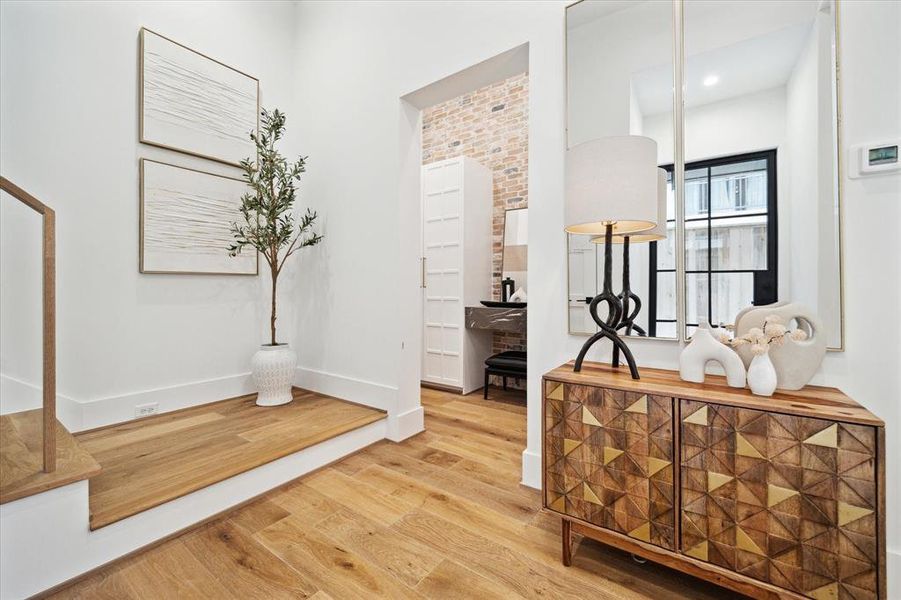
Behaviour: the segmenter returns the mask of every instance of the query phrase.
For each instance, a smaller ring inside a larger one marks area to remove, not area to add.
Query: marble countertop
[[[474,306],[466,306],[465,311],[465,328],[474,329],[526,333],[526,308],[509,308]]]

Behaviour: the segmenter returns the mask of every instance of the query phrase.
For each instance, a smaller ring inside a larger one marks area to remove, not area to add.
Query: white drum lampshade
[[[657,241],[663,240],[667,238],[667,187],[666,172],[663,168],[658,168],[658,202],[656,222],[656,226],[652,229],[629,235],[630,243],[637,243]],[[596,244],[603,244],[605,241],[605,235],[594,237],[589,241]],[[625,235],[614,235],[612,239],[612,243],[619,244],[623,243]]]
[[[655,228],[658,220],[657,146],[655,140],[640,136],[616,136],[602,138],[580,144],[568,150],[566,156],[565,217],[566,231],[575,234],[601,235],[605,233],[607,224],[612,224],[614,235],[632,234]]]

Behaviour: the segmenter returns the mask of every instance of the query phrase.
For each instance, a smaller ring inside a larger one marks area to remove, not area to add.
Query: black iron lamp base
[[[624,309],[622,300],[612,290],[611,280],[612,270],[612,225],[607,225],[606,229],[603,291],[593,298],[589,306],[589,311],[599,330],[586,341],[579,353],[574,364],[574,372],[579,372],[588,350],[597,342],[604,338],[610,340],[614,346],[614,357],[616,361],[614,366],[618,366],[620,351],[624,357],[633,379],[640,379],[636,363],[630,350],[617,332],[624,318]],[[606,321],[602,320],[597,313],[597,306],[604,301],[608,307],[608,313]]]

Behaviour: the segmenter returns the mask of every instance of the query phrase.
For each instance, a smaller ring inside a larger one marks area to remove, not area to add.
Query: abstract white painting
[[[249,132],[257,130],[259,84],[258,80],[146,29],[141,29],[141,141],[147,143],[236,165],[244,158],[255,156],[255,148],[249,137]]]
[[[241,195],[249,189],[242,180],[179,167],[142,158],[141,165],[141,256],[140,272],[145,273],[192,273],[256,275],[258,267],[257,253],[251,250],[234,257],[229,256],[227,249],[233,240],[230,229],[232,223],[243,218],[239,211]]]

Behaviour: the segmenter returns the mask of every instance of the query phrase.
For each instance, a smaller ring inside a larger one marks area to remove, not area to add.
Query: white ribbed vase
[[[258,391],[257,406],[275,406],[289,403],[292,399],[292,388],[297,362],[297,354],[286,344],[280,344],[275,346],[263,345],[254,355],[252,359],[252,376]]]

